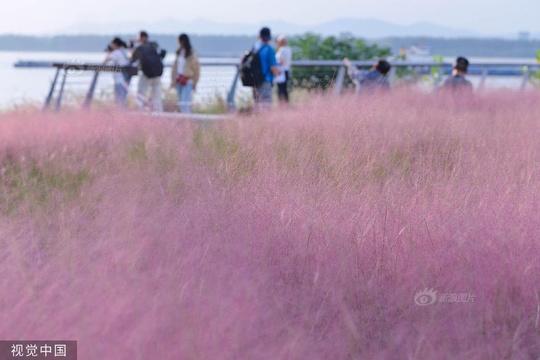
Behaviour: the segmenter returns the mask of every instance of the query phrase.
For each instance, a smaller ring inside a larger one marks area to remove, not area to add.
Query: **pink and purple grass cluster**
[[[540,355],[540,99],[536,94],[493,94],[465,100],[401,93],[379,99],[322,98],[305,107],[215,123],[179,123],[166,120],[130,117],[114,112],[3,115],[0,121],[0,339],[78,339],[79,359],[537,359]],[[425,307],[414,299],[425,288],[450,296]],[[453,294],[468,294],[468,301],[457,301]]]

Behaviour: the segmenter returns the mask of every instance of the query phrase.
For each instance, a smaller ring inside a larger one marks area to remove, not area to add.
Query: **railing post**
[[[522,91],[525,90],[526,86],[531,74],[531,70],[530,67],[527,66],[523,76],[523,78],[520,90]]]
[[[392,66],[389,74],[388,77],[389,82],[392,83],[395,81],[397,70],[396,66]]]
[[[94,71],[94,75],[89,89],[83,106],[85,108],[89,108],[93,99],[98,78],[99,74],[99,70]]]
[[[234,101],[239,77],[239,72],[240,70],[238,65],[236,65],[236,72],[230,89],[227,98],[227,102],[229,111],[234,111],[236,108]]]
[[[51,101],[54,94],[54,90],[55,90],[59,74],[61,69],[59,68],[57,68],[56,72],[47,97],[44,105],[43,110],[47,110],[50,106]]]
[[[57,113],[60,109],[63,95],[66,81],[68,71],[65,67],[64,69],[64,73],[63,74],[62,81],[56,104],[55,109],[55,110]]]
[[[341,94],[343,90],[345,77],[346,71],[346,67],[344,66],[340,66],[336,79],[334,87],[334,95],[337,96],[341,95]]]
[[[444,65],[440,64],[437,73],[437,77],[435,80],[434,88],[437,89],[438,89],[441,83],[444,76]]]
[[[480,89],[484,89],[485,85],[485,81],[486,81],[488,75],[489,69],[488,67],[484,67],[482,71],[482,75],[479,87]]]

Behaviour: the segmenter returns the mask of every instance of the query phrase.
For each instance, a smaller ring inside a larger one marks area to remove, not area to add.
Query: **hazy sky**
[[[493,0],[381,0],[240,0],[129,0],[2,0],[1,10],[0,33],[52,33],[75,24],[86,22],[96,23],[133,20],[138,21],[154,21],[167,18],[176,18],[186,20],[204,19],[223,22],[261,23],[267,20],[279,20],[302,24],[313,24],[331,20],[341,17],[358,18],[376,18],[402,24],[408,24],[416,22],[431,22],[442,25],[473,30],[483,33],[515,33],[521,30],[540,32],[540,0],[515,0],[511,1]],[[251,11],[258,8],[262,10],[256,12]]]

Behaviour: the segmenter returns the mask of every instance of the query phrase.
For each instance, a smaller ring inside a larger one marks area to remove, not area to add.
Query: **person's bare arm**
[[[139,60],[139,53],[138,48],[134,48],[136,49],[132,49],[132,55],[130,61],[132,63],[138,60]]]
[[[343,61],[345,68],[346,66],[347,73],[352,80],[355,81],[359,81],[358,76],[359,75],[358,70],[357,68],[353,66],[352,62],[347,58],[344,58]]]
[[[277,76],[281,74],[281,71],[278,66],[272,66],[270,69],[274,76]]]

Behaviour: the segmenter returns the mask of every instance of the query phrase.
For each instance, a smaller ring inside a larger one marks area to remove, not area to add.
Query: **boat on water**
[[[409,48],[408,52],[409,56],[424,57],[431,57],[431,50],[428,46],[424,45],[414,45]]]
[[[423,45],[413,45],[407,49],[403,49],[405,58],[409,61],[418,62],[433,62],[433,56],[430,47]]]

